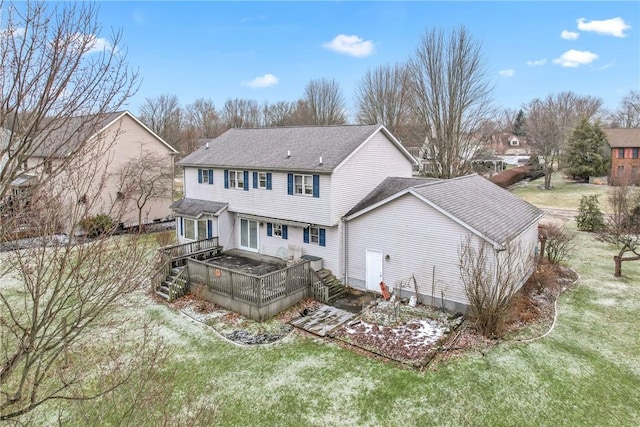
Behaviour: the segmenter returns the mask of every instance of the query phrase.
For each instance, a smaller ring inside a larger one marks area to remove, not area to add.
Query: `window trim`
[[[244,190],[245,189],[245,185],[244,181],[245,175],[244,171],[240,170],[229,170],[229,188],[234,189]],[[239,181],[238,176],[241,176],[240,180]],[[238,184],[241,183],[240,185]]]
[[[201,219],[197,219],[182,217],[181,220],[181,227],[180,234],[184,239],[192,241],[204,240],[209,238],[210,224],[209,226],[211,220],[205,218]],[[189,222],[193,228],[193,237],[188,236]],[[204,233],[204,236],[200,236],[200,232]],[[211,234],[213,231],[211,226],[211,228]]]
[[[303,174],[293,174],[293,195],[299,195],[311,197],[313,196],[313,175]],[[297,183],[299,177],[300,179],[300,184]],[[297,190],[300,189],[300,192]]]
[[[623,148],[618,148],[618,158],[620,159],[624,159],[625,157],[625,149]]]
[[[258,171],[257,174],[257,188],[260,189],[267,189],[267,172],[262,172]],[[261,178],[264,177],[264,179]],[[261,184],[265,183],[264,184],[264,185]]]

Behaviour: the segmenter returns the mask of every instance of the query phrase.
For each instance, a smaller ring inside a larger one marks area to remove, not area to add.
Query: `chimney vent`
[[[319,158],[319,164],[322,165],[323,163],[323,159],[321,155]]]
[[[209,147],[209,142],[206,142],[205,149],[208,149]]]
[[[287,158],[291,157],[291,151],[289,150],[287,150]]]

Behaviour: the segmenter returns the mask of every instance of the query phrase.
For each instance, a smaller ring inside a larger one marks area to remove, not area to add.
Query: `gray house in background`
[[[293,260],[305,255],[321,258],[323,267],[352,287],[380,292],[380,281],[393,288],[395,283],[415,275],[423,302],[430,303],[429,297],[445,298],[444,304],[455,310],[464,311],[467,301],[460,283],[457,252],[462,241],[469,236],[489,242],[497,254],[509,242],[521,243],[528,254],[533,255],[537,246],[537,226],[542,212],[479,176],[474,175],[447,181],[412,178],[412,172],[417,162],[383,125],[357,125],[352,126],[294,127],[229,130],[177,163],[184,167],[184,198],[171,205],[177,220],[177,232],[179,244],[215,236],[225,250],[236,249]],[[529,268],[518,280],[523,283],[531,272]]]

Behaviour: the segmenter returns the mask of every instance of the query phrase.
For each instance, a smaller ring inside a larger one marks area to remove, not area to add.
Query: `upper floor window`
[[[52,171],[52,161],[50,160],[45,160],[44,165],[44,172],[50,174]]]
[[[312,195],[313,191],[313,184],[312,179],[313,179],[312,175],[294,175],[294,190],[295,194]]]
[[[211,186],[213,183],[213,169],[198,169],[198,183],[210,184]]]
[[[28,164],[27,160],[24,160],[21,165],[23,170],[27,170],[28,168]]]
[[[253,172],[253,188],[272,190],[272,173],[268,172]]]
[[[637,159],[639,156],[639,148],[632,148],[632,158]]]
[[[249,191],[249,171],[231,170],[224,170],[224,187],[227,188],[244,189],[242,190]]]
[[[319,175],[291,174],[288,174],[288,194],[291,195],[295,194],[298,195],[303,195],[312,196],[316,198],[319,197],[319,188],[320,184]]]
[[[229,180],[231,188],[242,189],[244,188],[244,176],[243,171],[230,171],[229,176],[230,176]]]
[[[618,158],[622,159],[623,158],[624,158],[625,149],[623,148],[618,148]]]
[[[510,140],[510,145],[513,146],[518,146],[519,144],[519,140],[514,138],[515,139]]]

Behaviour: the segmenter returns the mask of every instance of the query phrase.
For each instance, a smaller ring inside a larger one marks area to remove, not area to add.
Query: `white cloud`
[[[574,32],[566,30],[563,30],[561,33],[561,37],[566,40],[574,40],[578,39],[580,34],[578,32]]]
[[[337,36],[330,42],[323,44],[325,48],[339,53],[357,57],[363,57],[371,55],[374,50],[373,42],[369,40],[365,40],[355,35],[350,35],[341,34]]]
[[[89,54],[98,52],[109,51],[113,49],[110,43],[107,39],[91,36],[91,40],[89,44],[89,50],[84,54]]]
[[[531,60],[527,61],[527,65],[532,66],[541,66],[545,64],[546,63],[546,59],[544,57],[543,59],[537,60]]]
[[[579,66],[588,64],[592,62],[598,58],[598,55],[588,51],[580,51],[571,49],[562,54],[560,57],[553,60],[554,63],[559,64],[563,67],[572,67],[574,68]]]
[[[243,84],[254,88],[263,88],[275,85],[279,82],[278,78],[272,74],[265,74],[264,76],[260,76],[248,82],[243,82]]]
[[[515,74],[515,70],[511,69],[507,69],[499,71],[499,75],[500,75],[504,77],[511,77]]]
[[[584,31],[592,31],[598,33],[598,34],[609,35],[616,37],[626,37],[627,35],[623,31],[630,29],[630,25],[626,24],[622,18],[618,17],[610,19],[586,21],[584,17],[577,20],[579,30]]]

